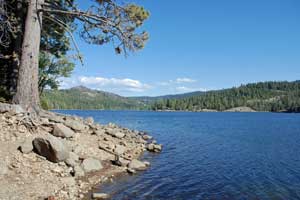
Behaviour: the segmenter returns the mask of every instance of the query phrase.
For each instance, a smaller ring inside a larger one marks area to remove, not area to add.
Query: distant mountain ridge
[[[129,110],[135,109],[137,110],[142,109],[146,109],[145,104],[136,100],[121,96],[113,93],[96,90],[91,89],[83,86],[78,86],[69,89],[57,90],[46,90],[42,98],[42,103],[44,107],[51,109],[100,109],[98,110],[109,109],[117,110],[124,109],[131,109]]]
[[[248,107],[254,110],[261,111],[270,111],[279,112],[283,111],[290,112],[300,112],[300,80],[291,82],[283,81],[275,81],[252,83],[232,88],[205,92],[199,91],[189,93],[151,97],[125,97],[112,93],[91,89],[83,86],[79,86],[68,89],[60,90],[47,90],[42,98],[43,107],[48,107],[51,109],[102,109],[125,110],[174,110],[197,111],[215,110],[222,111],[237,107]]]

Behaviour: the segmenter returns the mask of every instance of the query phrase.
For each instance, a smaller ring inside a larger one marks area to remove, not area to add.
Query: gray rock
[[[69,157],[69,158],[66,159],[65,162],[67,166],[73,167],[77,164],[75,160]]]
[[[116,132],[113,136],[120,139],[125,137],[125,133],[120,132]]]
[[[108,194],[104,193],[93,193],[92,195],[92,199],[98,199],[103,200],[111,198],[110,197]]]
[[[6,175],[8,172],[8,168],[6,164],[4,162],[0,161],[0,176]]]
[[[147,147],[147,150],[151,152],[156,152],[157,153],[162,151],[162,145],[156,144],[151,143],[151,145],[150,143]]]
[[[129,168],[127,168],[127,172],[130,174],[135,174],[137,172],[133,169]]]
[[[161,152],[162,150],[162,145],[158,144],[155,144],[154,147],[154,152]]]
[[[33,140],[33,144],[35,152],[42,156],[47,158],[49,161],[57,163],[57,162],[64,161],[69,157],[69,152],[61,140],[51,135],[47,135],[47,136],[36,138]]]
[[[73,137],[74,133],[74,131],[73,131],[69,128],[62,124],[55,124],[53,130],[52,135],[56,136],[57,137],[68,138]]]
[[[128,168],[130,168],[136,170],[145,170],[147,167],[145,163],[136,159],[134,159],[128,164]]]
[[[144,135],[141,137],[145,140],[151,140],[152,138],[153,137],[148,135]]]
[[[27,139],[20,145],[19,149],[22,153],[26,154],[30,153],[33,149],[32,139]]]
[[[85,174],[84,170],[79,166],[77,164],[74,168],[75,177],[81,177],[85,175]]]
[[[81,166],[85,172],[90,172],[94,171],[101,170],[103,167],[100,161],[96,159],[92,158],[88,158],[84,160],[83,161],[81,165]]]
[[[147,147],[147,150],[153,152],[154,150],[154,145],[156,144],[151,144],[153,143],[149,144]]]
[[[150,162],[146,161],[142,162],[148,167],[150,166]]]
[[[105,131],[101,129],[96,129],[98,130],[94,130],[94,134],[96,134],[98,136],[104,135],[105,133]]]
[[[0,103],[0,113],[8,112],[12,112],[16,114],[25,113],[24,109],[19,105],[15,104]]]
[[[79,156],[73,152],[70,152],[69,154],[69,158],[66,159],[65,162],[67,165],[68,166],[74,167],[77,163],[78,160],[79,162]]]
[[[88,129],[88,127],[83,123],[79,120],[75,120],[70,118],[67,118],[65,122],[63,123],[67,126],[71,128],[76,131],[83,131]]]

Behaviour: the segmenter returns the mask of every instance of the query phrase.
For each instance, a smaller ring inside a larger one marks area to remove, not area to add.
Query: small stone
[[[150,166],[150,162],[146,161],[144,161],[144,163],[147,167]]]
[[[94,132],[92,132],[98,136],[104,135],[105,133],[105,131],[100,129],[101,130],[96,129],[98,130],[94,130]]]
[[[151,140],[152,138],[153,137],[148,135],[144,135],[141,137],[145,140]]]
[[[74,167],[75,178],[76,177],[81,177],[85,175],[85,173],[83,169],[79,166],[78,165]]]
[[[86,122],[89,124],[93,124],[94,123],[94,119],[92,117],[88,117],[87,119],[86,117]]]
[[[20,145],[19,149],[22,153],[26,154],[30,153],[33,149],[32,139],[27,139]]]
[[[75,178],[73,177],[65,177],[61,179],[62,183],[68,186],[75,186],[76,184]]]
[[[145,170],[147,167],[145,163],[136,159],[134,159],[128,164],[128,168],[130,168],[136,170]]]
[[[83,161],[81,165],[81,166],[85,172],[90,172],[99,170],[103,168],[103,167],[100,161],[96,159],[92,158],[88,158],[84,160]]]
[[[115,137],[120,139],[125,137],[125,133],[120,132],[116,132],[114,135]]]
[[[111,198],[110,197],[108,194],[104,193],[93,193],[92,195],[92,199],[98,199],[103,200]]]
[[[135,174],[137,172],[135,170],[131,168],[127,168],[127,172],[130,174]]]

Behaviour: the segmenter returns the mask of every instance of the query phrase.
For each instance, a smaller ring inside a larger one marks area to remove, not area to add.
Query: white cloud
[[[178,78],[174,81],[177,83],[194,83],[198,81],[193,79],[187,78]]]
[[[190,78],[177,78],[174,80],[170,80],[156,83],[158,84],[156,85],[163,86],[167,86],[180,84],[185,83],[189,84],[190,83],[194,83],[198,81]]]
[[[147,84],[141,82],[141,81],[128,78],[121,79],[115,78],[108,78],[92,76],[81,76],[79,77],[72,78],[66,79],[62,79],[61,88],[68,88],[80,85],[95,89],[119,93],[126,92],[143,92],[151,88],[151,86]]]
[[[193,88],[184,86],[180,86],[175,88],[176,90],[176,92],[180,93],[184,93],[198,91],[208,91],[204,88]]]

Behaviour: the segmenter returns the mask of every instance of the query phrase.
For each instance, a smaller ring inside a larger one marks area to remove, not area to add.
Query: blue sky
[[[199,90],[205,90],[226,88],[252,82],[275,80],[295,80],[300,79],[300,0],[190,0],[186,1],[166,0],[136,0],[135,2],[143,6],[151,12],[151,16],[142,27],[150,33],[150,38],[144,50],[132,54],[127,58],[116,54],[110,44],[102,46],[88,45],[77,37],[77,42],[84,57],[85,67],[78,64],[71,78],[65,80],[62,84],[63,88],[81,85],[96,89],[112,92],[126,96],[159,95],[181,93]],[[85,0],[79,0],[81,5]]]

